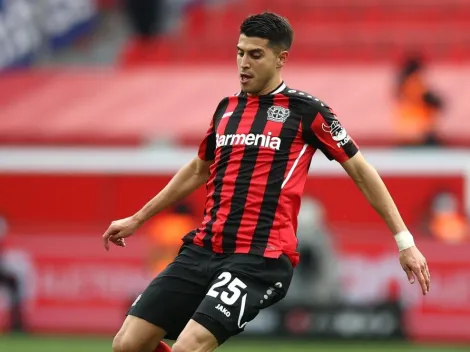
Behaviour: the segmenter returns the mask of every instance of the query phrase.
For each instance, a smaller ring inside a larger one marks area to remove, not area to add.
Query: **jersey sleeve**
[[[229,100],[226,96],[219,104],[216,109],[213,116],[209,127],[202,141],[199,146],[198,152],[198,156],[201,160],[208,161],[212,161],[215,159],[216,141],[216,130],[218,123],[226,110],[228,105]]]
[[[210,125],[206,133],[204,138],[199,146],[198,153],[198,157],[202,160],[207,161],[211,161],[215,159],[216,140],[216,136],[214,124],[214,118],[212,118]]]
[[[335,160],[342,163],[350,159],[359,151],[359,147],[341,124],[337,117],[330,107],[323,103],[318,101],[313,105],[309,106],[303,117],[303,128],[305,141],[314,148],[320,149],[329,160]]]

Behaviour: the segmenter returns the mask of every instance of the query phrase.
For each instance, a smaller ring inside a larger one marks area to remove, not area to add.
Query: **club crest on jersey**
[[[286,121],[290,114],[290,110],[286,108],[279,106],[274,106],[274,105],[269,108],[267,112],[268,116],[267,118],[269,121],[278,122],[284,123]]]
[[[323,131],[330,133],[334,141],[339,142],[337,143],[338,147],[340,147],[346,145],[349,141],[350,138],[346,131],[341,125],[338,120],[334,120],[330,125],[323,123],[322,126]]]

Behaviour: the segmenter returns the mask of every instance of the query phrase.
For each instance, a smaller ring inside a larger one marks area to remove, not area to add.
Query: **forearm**
[[[193,192],[207,181],[208,175],[198,171],[194,161],[192,161],[179,170],[178,172],[164,188],[140,210],[134,215],[134,216],[139,223],[143,223],[150,218],[175,203],[183,199]]]
[[[355,181],[357,185],[368,201],[385,222],[390,230],[394,235],[407,230],[406,226],[389,192],[381,178],[377,172],[372,166],[368,164],[359,171]]]
[[[386,223],[393,234],[400,254],[400,262],[403,268],[406,272],[410,283],[414,283],[414,276],[418,279],[421,285],[424,295],[429,291],[430,278],[425,259],[416,247],[414,242],[414,238],[408,230],[390,194],[381,178],[373,166],[368,163],[360,152],[342,164],[344,168],[357,185],[373,208],[374,208]]]

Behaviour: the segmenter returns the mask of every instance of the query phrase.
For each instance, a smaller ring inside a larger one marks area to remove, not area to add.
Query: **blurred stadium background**
[[[339,166],[317,154],[312,165],[299,220],[302,260],[286,300],[262,314],[248,326],[246,333],[223,347],[223,351],[468,351],[470,347],[470,49],[470,0],[269,0],[0,0],[0,332],[0,352],[110,351],[112,335],[118,329],[128,306],[147,283],[175,254],[181,234],[199,222],[203,207],[203,189],[152,221],[128,242],[128,248],[104,252],[100,238],[110,221],[130,215],[158,191],[181,165],[192,157],[220,97],[238,91],[235,51],[239,22],[249,14],[269,9],[287,16],[296,30],[296,39],[285,77],[288,84],[324,99],[335,109],[345,126],[383,176],[432,269],[432,291],[423,298],[418,287],[409,285],[398,263],[395,245],[388,231]]]

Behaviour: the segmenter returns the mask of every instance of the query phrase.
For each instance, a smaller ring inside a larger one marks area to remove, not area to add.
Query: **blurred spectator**
[[[157,35],[161,32],[163,27],[162,25],[163,17],[165,14],[165,0],[141,0],[137,1],[133,0],[124,0],[124,8],[132,28],[136,36],[142,38],[151,38]]]
[[[303,197],[298,219],[298,228],[297,235],[299,242],[298,248],[301,258],[300,262],[294,273],[289,292],[286,298],[286,303],[323,304],[339,303],[341,293],[340,288],[339,270],[336,257],[330,235],[328,232],[325,222],[324,207],[316,200],[309,197]]]
[[[434,146],[440,144],[437,125],[439,113],[442,109],[443,105],[442,99],[434,92],[429,88],[424,76],[424,63],[422,59],[418,57],[410,57],[404,63],[400,70],[397,89],[397,99],[396,126],[400,144],[411,146],[417,146],[421,145]]]
[[[149,266],[153,276],[157,275],[173,260],[182,244],[182,237],[189,232],[197,227],[198,223],[190,207],[184,203],[178,203],[170,212],[159,215],[151,222],[147,232],[150,244],[149,262]]]
[[[5,267],[2,258],[4,251],[5,241],[8,231],[6,219],[0,216],[0,286],[6,289],[10,298],[10,330],[13,332],[23,332],[24,330],[22,315],[22,303],[20,291],[20,283],[16,276]]]
[[[167,52],[168,42],[172,42],[171,33],[178,29],[185,14],[194,7],[201,6],[206,6],[226,2],[229,0],[141,0],[137,1],[133,0],[124,0],[126,13],[131,25],[134,34],[126,45],[120,57],[120,64],[126,67],[136,67],[144,65],[154,65],[162,59],[162,55],[170,57],[176,53]]]
[[[133,31],[133,34],[124,48],[121,58],[122,64],[129,66],[137,66],[145,64],[150,64],[154,61],[154,57],[158,51],[160,35],[163,31],[165,27],[163,23],[166,16],[169,16],[165,0],[123,0],[125,12]]]
[[[200,6],[209,5],[213,3],[222,3],[228,0],[141,0],[137,1],[133,0],[123,0],[124,4],[124,8],[133,30],[136,36],[142,39],[151,39],[157,37],[159,34],[166,33],[173,30],[180,20],[183,14],[193,6]]]
[[[470,240],[470,230],[468,218],[459,211],[458,201],[455,195],[447,192],[440,192],[432,200],[428,225],[428,230],[432,236],[440,241],[448,243],[460,243]]]

